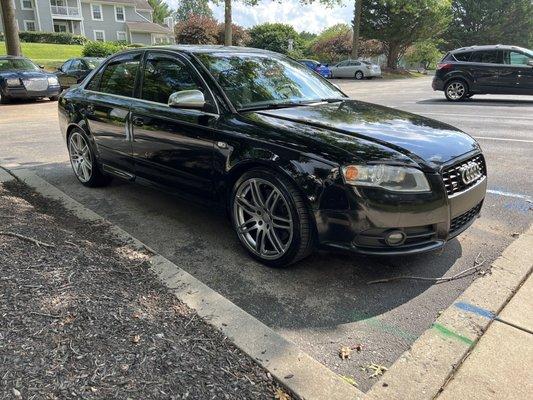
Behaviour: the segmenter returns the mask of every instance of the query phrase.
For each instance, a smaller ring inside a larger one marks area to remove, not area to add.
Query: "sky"
[[[346,0],[342,0],[342,4],[331,8],[327,8],[319,3],[303,6],[296,0],[284,0],[282,4],[276,2],[271,0],[261,0],[257,6],[247,6],[238,1],[233,1],[233,22],[244,27],[249,27],[266,22],[275,22],[291,24],[298,31],[305,31],[318,33],[324,29],[338,23],[343,22],[348,23],[353,17],[353,1]],[[216,6],[210,3],[215,18],[222,22],[224,18],[224,11],[223,4]],[[173,8],[177,8],[179,0],[165,0]]]

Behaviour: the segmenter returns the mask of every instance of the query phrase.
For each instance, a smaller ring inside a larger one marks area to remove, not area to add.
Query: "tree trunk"
[[[232,7],[231,0],[225,0],[225,22],[224,39],[224,43],[227,47],[232,45]]]
[[[359,55],[359,49],[360,27],[362,7],[362,0],[354,0],[354,18],[352,22],[353,32],[353,41],[351,55],[351,59],[357,59]]]
[[[16,22],[15,11],[15,7],[14,0],[1,0],[2,17],[3,23],[7,54],[14,56],[20,56],[21,54],[20,43],[18,33],[18,28]]]
[[[395,43],[389,43],[387,47],[388,48],[387,55],[387,67],[390,69],[397,69],[397,65],[399,60],[400,50],[401,50],[399,45]]]

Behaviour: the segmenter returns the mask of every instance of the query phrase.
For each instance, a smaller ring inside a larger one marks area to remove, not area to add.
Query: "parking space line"
[[[533,143],[533,140],[520,139],[504,138],[489,137],[479,136],[474,136],[474,138],[479,139],[486,140],[505,141],[519,142],[528,143]]]
[[[527,195],[520,194],[509,192],[507,192],[496,190],[487,189],[487,193],[493,194],[501,196],[518,198],[521,199],[525,200],[529,202],[532,202],[531,197]]]

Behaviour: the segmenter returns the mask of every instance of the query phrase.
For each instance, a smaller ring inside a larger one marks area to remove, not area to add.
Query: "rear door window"
[[[478,51],[474,52],[470,60],[471,62],[496,64],[500,63],[499,60],[499,54],[498,50],[487,50],[483,51]]]
[[[133,54],[127,54],[116,58],[110,61],[87,85],[87,89],[105,93],[129,97],[133,97],[134,88],[142,53],[135,53]]]

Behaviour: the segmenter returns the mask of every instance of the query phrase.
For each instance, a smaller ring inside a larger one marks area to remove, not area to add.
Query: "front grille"
[[[48,86],[48,82],[47,78],[30,78],[32,79],[27,79],[23,81],[23,83],[27,91],[43,91],[47,90]]]
[[[486,165],[483,156],[480,154],[444,169],[442,173],[442,177],[448,196],[449,196],[462,191],[476,184],[486,176]],[[476,163],[481,173],[481,174],[478,178],[470,182],[464,182],[461,171],[470,163]]]
[[[479,213],[482,207],[482,203],[480,203],[468,211],[452,219],[450,225],[450,233],[452,234],[460,229],[466,225],[476,217]]]

